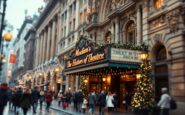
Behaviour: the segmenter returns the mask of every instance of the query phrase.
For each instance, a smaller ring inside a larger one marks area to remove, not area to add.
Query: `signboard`
[[[16,55],[14,54],[10,54],[9,62],[13,64],[17,63],[16,62]]]
[[[80,65],[86,64],[97,61],[105,59],[105,55],[104,50],[91,51],[91,48],[84,48],[81,50],[77,49],[75,53],[75,55],[74,59],[67,61],[67,68],[68,68]]]
[[[141,59],[139,59],[139,55],[141,54],[141,51],[130,50],[124,49],[111,48],[111,60],[117,61],[132,62],[141,63]]]

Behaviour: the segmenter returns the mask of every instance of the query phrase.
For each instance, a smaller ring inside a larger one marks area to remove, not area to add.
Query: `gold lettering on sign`
[[[104,53],[100,54],[93,55],[92,53],[88,55],[83,59],[74,59],[72,62],[70,61],[67,62],[67,66],[68,68],[73,67],[79,65],[85,64],[96,61],[100,60],[105,58],[105,54]]]
[[[84,49],[84,48],[81,50],[77,49],[75,53],[75,56],[79,56],[89,52],[91,51],[91,48],[89,47],[87,48]]]
[[[94,55],[90,54],[88,56],[88,62],[92,62],[98,60],[104,59],[104,54],[97,54],[93,56]]]

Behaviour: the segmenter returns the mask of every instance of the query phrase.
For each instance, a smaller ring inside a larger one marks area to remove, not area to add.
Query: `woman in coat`
[[[33,101],[32,98],[32,97],[30,93],[29,89],[25,89],[20,100],[20,106],[23,110],[23,115],[26,115],[28,111],[28,110],[31,106]]]
[[[46,96],[46,102],[47,106],[46,104],[46,109],[49,113],[50,104],[51,106],[52,98],[53,96],[51,91],[47,91]]]
[[[107,96],[106,95],[106,99],[108,110],[108,112],[112,111],[112,110],[114,107],[113,101],[114,101],[113,95],[109,92]]]

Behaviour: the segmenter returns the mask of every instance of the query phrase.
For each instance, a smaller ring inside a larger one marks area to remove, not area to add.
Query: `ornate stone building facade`
[[[89,25],[85,28],[88,32],[96,42],[109,43],[128,43],[137,44],[146,43],[150,46],[149,49],[150,58],[153,66],[153,74],[152,74],[154,82],[156,96],[160,96],[161,87],[168,87],[171,95],[179,102],[180,108],[185,106],[185,69],[185,46],[184,29],[185,31],[184,0],[152,0],[148,1],[144,0],[100,0],[95,0],[90,3],[91,12],[88,17]],[[179,108],[178,111],[182,111]],[[177,114],[182,114],[181,112]]]

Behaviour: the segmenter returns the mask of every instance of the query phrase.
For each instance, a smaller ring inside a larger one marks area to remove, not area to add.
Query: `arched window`
[[[111,32],[109,30],[105,35],[105,36],[104,40],[105,44],[110,44],[112,40],[111,36]]]
[[[135,31],[135,25],[133,21],[131,21],[127,24],[126,29],[126,43],[131,44],[135,44],[136,41],[135,36],[136,38]]]
[[[159,9],[163,6],[164,0],[154,0],[154,7],[157,9]]]
[[[167,58],[166,55],[166,48],[163,46],[162,46],[157,50],[156,55],[156,59],[157,61],[164,60]]]

